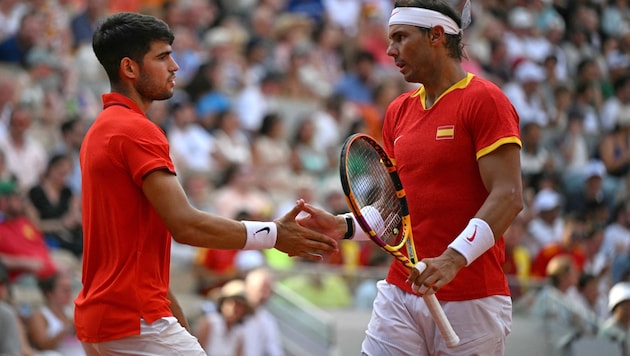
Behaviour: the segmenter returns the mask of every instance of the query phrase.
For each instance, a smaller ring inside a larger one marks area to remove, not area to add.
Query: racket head
[[[394,163],[388,156],[383,148],[374,138],[364,134],[354,134],[346,139],[341,151],[340,164],[340,175],[342,188],[348,205],[359,225],[372,240],[389,252],[396,251],[403,247],[411,235],[410,217],[405,193]]]

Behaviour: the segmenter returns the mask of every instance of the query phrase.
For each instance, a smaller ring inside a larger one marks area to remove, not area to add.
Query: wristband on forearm
[[[467,261],[466,266],[470,265],[475,260],[493,246],[495,242],[494,235],[489,225],[484,220],[477,218],[472,218],[466,227],[448,247],[449,247],[463,255]]]
[[[246,243],[242,250],[257,250],[274,248],[277,240],[277,225],[273,222],[247,221],[241,221],[246,229]]]
[[[370,239],[368,235],[366,234],[358,223],[358,222],[351,213],[347,213],[342,215],[346,222],[346,232],[343,239],[361,241],[366,241]]]

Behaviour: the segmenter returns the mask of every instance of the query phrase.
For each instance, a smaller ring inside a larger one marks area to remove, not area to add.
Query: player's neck
[[[430,108],[437,100],[441,95],[455,84],[465,78],[467,74],[465,70],[459,64],[455,65],[447,64],[435,73],[439,73],[433,80],[423,84],[425,89],[426,96],[425,101],[425,108]]]

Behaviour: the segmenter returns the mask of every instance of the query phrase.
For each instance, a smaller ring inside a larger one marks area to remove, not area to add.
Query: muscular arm
[[[488,197],[474,216],[487,222],[493,233],[495,240],[501,237],[523,207],[519,149],[517,145],[507,143],[491,153],[479,159],[478,163],[482,180],[489,193]],[[435,258],[428,258],[423,260],[429,266],[421,276],[417,270],[413,269],[408,279],[408,283],[413,283],[417,286],[424,285],[434,285],[438,289],[452,281],[461,268],[466,265],[466,259],[460,253],[448,247],[441,255]]]
[[[482,219],[490,225],[496,239],[500,238],[523,207],[522,187],[520,165],[519,147],[513,144],[508,144],[500,147],[492,153],[479,159],[479,167],[482,180],[484,184],[490,193],[488,197],[475,216]]]
[[[202,247],[221,249],[240,249],[244,247],[246,239],[246,230],[243,224],[234,220],[203,212],[191,206],[176,176],[166,171],[159,170],[151,173],[145,179],[142,187],[145,195],[165,224],[177,242]],[[303,228],[295,222],[295,216],[302,209],[304,202],[295,205],[293,210],[276,221],[278,229],[278,236],[275,248],[294,256],[298,256],[310,259],[318,259],[322,258],[308,253],[329,254],[335,251],[337,246],[335,240],[320,233]]]

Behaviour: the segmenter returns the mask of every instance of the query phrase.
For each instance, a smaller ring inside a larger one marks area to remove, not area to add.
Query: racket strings
[[[372,145],[362,140],[356,140],[349,148],[347,157],[349,174],[349,182],[356,201],[364,217],[365,221],[382,241],[391,246],[399,245],[403,240],[401,213],[401,205],[398,198],[396,188],[391,178],[388,170],[380,156],[374,149]]]

